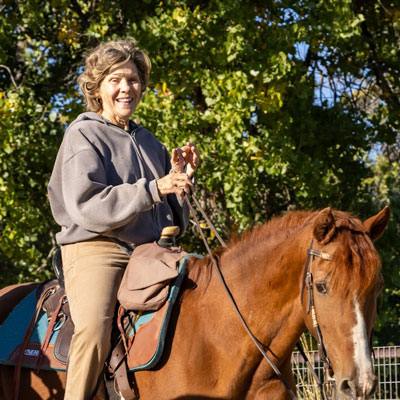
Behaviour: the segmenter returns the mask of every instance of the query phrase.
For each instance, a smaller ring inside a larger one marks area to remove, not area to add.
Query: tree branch
[[[0,68],[3,68],[4,69],[9,73],[10,77],[11,80],[14,86],[18,91],[19,87],[18,85],[17,85],[13,75],[10,68],[7,66],[3,64],[0,64]]]
[[[369,29],[365,19],[360,25],[362,34],[366,40],[368,44],[370,49],[370,53],[369,60],[371,64],[371,68],[376,78],[378,84],[381,88],[384,96],[389,104],[396,108],[396,109],[400,108],[399,98],[394,94],[389,82],[387,80],[384,73],[382,63],[378,54],[377,47],[374,41],[373,36]],[[361,13],[366,17],[366,12],[364,7],[360,7],[357,11]]]

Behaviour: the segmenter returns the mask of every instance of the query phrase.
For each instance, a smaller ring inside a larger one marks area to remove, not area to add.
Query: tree
[[[390,204],[392,215],[392,219],[382,240],[378,241],[378,247],[382,260],[383,274],[385,283],[378,306],[378,317],[376,327],[378,342],[393,345],[398,344],[398,335],[400,328],[400,270],[398,265],[398,261],[400,253],[397,243],[400,233],[400,174],[399,154],[396,146],[384,146],[384,150],[382,154],[377,157],[376,162],[370,167],[374,170],[374,175],[364,181],[365,191],[373,198],[374,209],[379,209],[386,204]],[[364,205],[370,206],[370,198],[368,198]]]
[[[398,119],[399,67],[398,59],[399,11],[390,0],[380,2],[348,0],[304,1],[174,0],[158,1],[50,0],[6,0],[2,2],[0,18],[0,76],[1,150],[0,212],[2,233],[0,247],[4,270],[0,279],[3,284],[24,280],[43,279],[51,274],[49,255],[54,243],[55,228],[46,199],[46,185],[64,128],[83,108],[75,81],[85,52],[101,41],[116,37],[134,36],[153,62],[152,84],[135,117],[171,149],[189,139],[197,142],[203,155],[203,162],[198,175],[198,196],[223,236],[242,231],[273,216],[295,208],[321,208],[327,206],[351,210],[365,218],[371,215],[374,199],[371,194],[365,196],[365,182],[373,176],[374,170],[368,162],[368,154],[375,145],[384,142],[392,144],[397,140]],[[188,249],[200,251],[198,235],[188,232],[182,240]]]

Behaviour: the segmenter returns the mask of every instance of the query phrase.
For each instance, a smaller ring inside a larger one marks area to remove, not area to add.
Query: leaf
[[[49,115],[49,119],[51,122],[55,122],[57,119],[57,115],[59,115],[55,112],[51,112]]]

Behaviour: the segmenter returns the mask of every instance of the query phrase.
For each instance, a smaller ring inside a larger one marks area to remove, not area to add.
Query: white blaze
[[[372,364],[368,340],[368,338],[365,321],[360,309],[358,302],[354,300],[356,319],[356,324],[353,329],[354,354],[354,358],[355,362],[358,367],[359,371],[359,386],[364,390],[368,388],[370,384],[370,380],[372,371]]]

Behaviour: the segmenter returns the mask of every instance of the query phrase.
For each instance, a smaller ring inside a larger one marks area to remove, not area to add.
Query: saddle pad
[[[13,310],[4,322],[0,327],[0,364],[15,365],[19,352],[19,347],[23,339],[37,305],[36,289],[23,299]],[[35,368],[41,346],[44,341],[48,325],[48,321],[47,314],[41,310],[29,343],[24,352],[23,367]],[[58,329],[52,333],[48,349],[44,356],[41,369],[49,369],[66,370],[65,365],[61,364],[53,355],[54,344],[58,334]]]
[[[141,313],[128,333],[129,339],[132,343],[127,358],[128,369],[132,372],[149,369],[155,366],[161,357],[163,350],[169,321],[175,301],[178,295],[181,284],[186,274],[187,260],[192,257],[203,258],[203,256],[195,254],[187,254],[181,261],[178,271],[179,275],[172,281],[168,298],[166,303],[157,311],[146,311]]]

